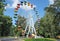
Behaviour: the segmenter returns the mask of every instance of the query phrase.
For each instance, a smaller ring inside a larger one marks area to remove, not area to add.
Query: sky
[[[38,12],[40,18],[44,16],[45,14],[44,8],[48,6],[49,5],[54,3],[54,0],[26,0],[32,4],[34,4],[34,5],[36,8]],[[12,17],[13,21],[12,20],[13,24],[15,23],[15,19],[13,18],[14,16],[14,12],[15,14],[14,9],[19,2],[20,4],[20,1],[25,1],[23,0],[6,0],[7,6],[5,7],[6,11],[4,11],[4,14],[8,16]],[[22,7],[18,10],[18,14],[20,14],[22,16],[26,17],[30,14],[29,13],[33,14],[34,18],[34,20],[38,19],[34,16],[37,16],[35,15],[33,10],[29,7],[28,6],[24,6]]]

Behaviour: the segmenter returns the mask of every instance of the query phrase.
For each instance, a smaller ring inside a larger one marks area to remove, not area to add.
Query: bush
[[[57,41],[55,39],[45,38],[41,38],[37,39],[25,39],[25,41]]]

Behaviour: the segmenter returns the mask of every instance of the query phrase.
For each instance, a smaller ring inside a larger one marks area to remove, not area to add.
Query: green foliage
[[[44,38],[41,38],[37,39],[25,39],[25,41],[57,41],[54,39]]]
[[[15,37],[16,36],[22,36],[22,29],[20,30],[18,30],[18,27],[15,27],[13,31]]]
[[[15,14],[14,16],[16,16],[15,20],[17,18],[16,22],[16,26],[14,30],[14,35],[17,36],[22,36],[22,30],[24,30],[26,26],[26,19],[23,17],[19,15]],[[19,26],[23,27],[19,30],[18,31],[18,26]]]
[[[5,4],[4,6],[4,4],[2,0],[0,0],[0,36],[8,36],[10,33],[10,28],[12,25],[12,18],[8,16],[5,16],[3,13]]]
[[[14,36],[15,35],[14,31],[16,27],[13,25],[12,25],[10,29],[10,36]]]
[[[19,22],[18,26],[19,24],[24,30],[26,26],[26,19],[24,17],[20,16],[18,18],[18,24]]]
[[[60,2],[59,0],[56,0],[54,4],[47,7],[45,9],[46,12],[44,17],[40,19],[40,27],[37,29],[39,29],[39,33],[37,33],[45,37],[54,38],[58,35],[60,34],[60,27],[59,29],[60,25],[60,7],[59,9],[60,5],[59,6]],[[37,24],[37,23],[36,22],[36,24]]]
[[[19,15],[15,14],[14,18],[18,20],[16,20],[16,25],[19,26],[21,26],[24,30],[26,26],[26,19],[23,17]],[[17,16],[16,17],[16,15],[17,15]]]
[[[1,36],[5,36],[9,35],[10,31],[10,28],[12,24],[12,20],[9,16],[5,16],[4,15],[0,16],[0,22],[2,22],[2,24],[0,24],[0,34]]]

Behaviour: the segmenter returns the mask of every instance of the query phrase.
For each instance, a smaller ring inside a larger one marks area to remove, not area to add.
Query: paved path
[[[8,38],[4,37],[6,38],[0,38],[0,41],[24,41],[23,38]],[[60,41],[60,39],[57,39],[57,41]]]
[[[57,41],[60,41],[60,39],[57,39]]]
[[[0,38],[0,41],[23,41],[23,39],[19,38]]]

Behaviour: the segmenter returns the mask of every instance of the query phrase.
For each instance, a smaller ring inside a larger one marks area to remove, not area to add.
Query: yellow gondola
[[[32,34],[32,36],[35,36],[35,34]]]
[[[20,28],[22,26],[17,26]]]
[[[32,4],[28,3],[28,7],[29,6]]]
[[[18,26],[18,30],[19,30],[23,27],[20,26]]]

